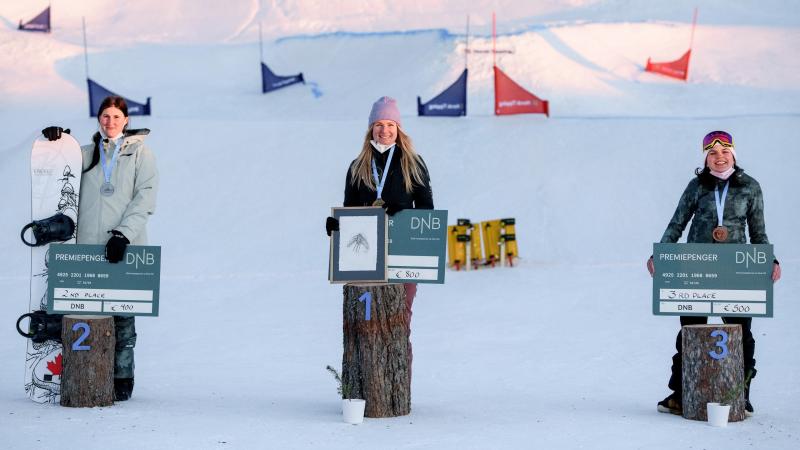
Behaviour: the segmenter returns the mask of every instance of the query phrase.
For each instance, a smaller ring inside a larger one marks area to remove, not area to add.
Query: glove
[[[63,129],[60,127],[55,126],[51,126],[42,130],[42,135],[50,141],[54,141],[60,139],[62,133],[70,134],[70,129]]]
[[[404,208],[396,204],[386,203],[384,203],[383,208],[387,211],[385,211],[387,215],[392,216],[396,214],[398,212],[403,210]]]
[[[332,217],[327,217],[326,222],[326,231],[328,236],[331,236],[332,231],[339,231],[340,227],[339,226],[339,222],[336,218]]]
[[[117,263],[123,259],[126,247],[130,242],[122,233],[116,230],[109,231],[113,235],[108,241],[106,245],[105,256],[109,263]]]

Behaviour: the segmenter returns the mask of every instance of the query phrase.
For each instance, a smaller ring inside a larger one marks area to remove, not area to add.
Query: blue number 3
[[[716,351],[710,351],[708,352],[711,357],[716,360],[721,360],[728,356],[728,349],[727,345],[728,339],[728,335],[726,331],[720,330],[715,330],[709,335],[712,337],[722,336],[720,340],[715,343],[716,347],[722,348],[721,353],[717,353]]]
[[[87,345],[81,345],[88,336],[90,332],[90,328],[88,324],[84,322],[76,323],[72,326],[72,331],[76,331],[79,329],[83,329],[83,333],[73,344],[71,349],[74,351],[90,350],[91,347]]]

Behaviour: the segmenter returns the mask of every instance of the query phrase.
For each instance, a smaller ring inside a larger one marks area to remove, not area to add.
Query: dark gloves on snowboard
[[[339,222],[336,218],[332,217],[327,217],[326,222],[326,231],[328,236],[331,236],[332,231],[339,231]]]
[[[386,214],[390,216],[392,216],[403,209],[402,207],[396,204],[389,203],[385,203],[381,206],[386,210]]]
[[[113,235],[107,242],[105,251],[108,262],[113,263],[117,263],[123,259],[126,247],[130,242],[122,233],[116,230],[109,231]]]
[[[55,126],[51,126],[42,130],[42,135],[50,141],[54,141],[60,139],[62,133],[70,134],[70,129],[63,129],[60,127]]]

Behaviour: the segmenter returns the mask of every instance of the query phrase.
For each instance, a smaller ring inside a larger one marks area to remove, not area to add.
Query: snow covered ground
[[[622,0],[450,1],[346,1],[290,0],[215,2],[141,0],[112,6],[98,0],[53,3],[53,34],[17,33],[16,21],[34,16],[47,3],[0,1],[0,177],[5,194],[0,222],[0,318],[0,356],[0,448],[138,448],[796,448],[800,445],[797,328],[800,249],[795,174],[800,164],[793,133],[800,128],[800,5],[792,1],[627,2]],[[151,242],[163,246],[161,316],[138,319],[137,373],[133,400],[109,408],[77,410],[32,404],[22,390],[24,342],[12,325],[27,306],[29,253],[16,236],[29,215],[27,163],[30,144],[44,125],[61,124],[86,143],[97,124],[88,118],[80,17],[85,15],[88,29],[91,78],[136,101],[153,96],[153,117],[132,117],[133,126],[153,129],[148,141],[157,155],[162,180],[157,213],[150,222]],[[372,101],[385,94],[399,99],[404,124],[431,169],[436,207],[476,220],[516,216],[522,260],[517,268],[448,274],[445,286],[422,286],[414,308],[412,415],[367,421],[358,428],[341,423],[334,382],[323,368],[341,359],[341,292],[326,281],[327,240],[322,225],[330,207],[341,203],[346,166],[358,151]],[[741,165],[761,182],[765,195],[767,229],[785,276],[775,287],[775,318],[754,321],[759,373],[753,384],[754,418],[720,429],[655,412],[655,403],[664,397],[678,319],[651,316],[651,280],[643,267],[694,170],[701,162],[700,138],[714,128],[733,133]],[[515,52],[498,56],[498,65],[523,86],[551,102],[551,117],[493,117],[491,55],[470,55],[469,114],[466,118],[416,118],[415,97],[430,98],[455,79],[464,65],[464,18],[471,13],[472,48],[490,48],[491,10],[498,10],[498,47]],[[324,94],[315,98],[309,86],[295,86],[263,96],[260,92],[258,22],[264,27],[264,59],[277,74],[304,73]],[[688,83],[642,72],[646,59],[674,60],[688,49],[692,7],[700,6]]]

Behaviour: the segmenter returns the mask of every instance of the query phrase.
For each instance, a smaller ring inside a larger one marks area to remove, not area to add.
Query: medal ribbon
[[[103,169],[104,177],[106,183],[110,183],[111,178],[121,147],[115,145],[114,141],[109,139],[109,146],[114,145],[115,149],[114,149],[110,165],[107,163],[107,159],[104,151],[100,151],[102,168]]]
[[[724,205],[728,190],[729,183],[727,181],[723,190],[722,196],[721,200],[720,197],[718,186],[715,187],[715,202],[718,220],[718,226],[723,226],[723,217]]]
[[[374,157],[372,159],[372,172],[376,182],[377,200],[381,200],[381,195],[386,181],[394,150],[395,150],[396,146],[392,146],[390,150],[386,165],[384,168],[383,175],[380,179],[377,172],[377,168]]]

